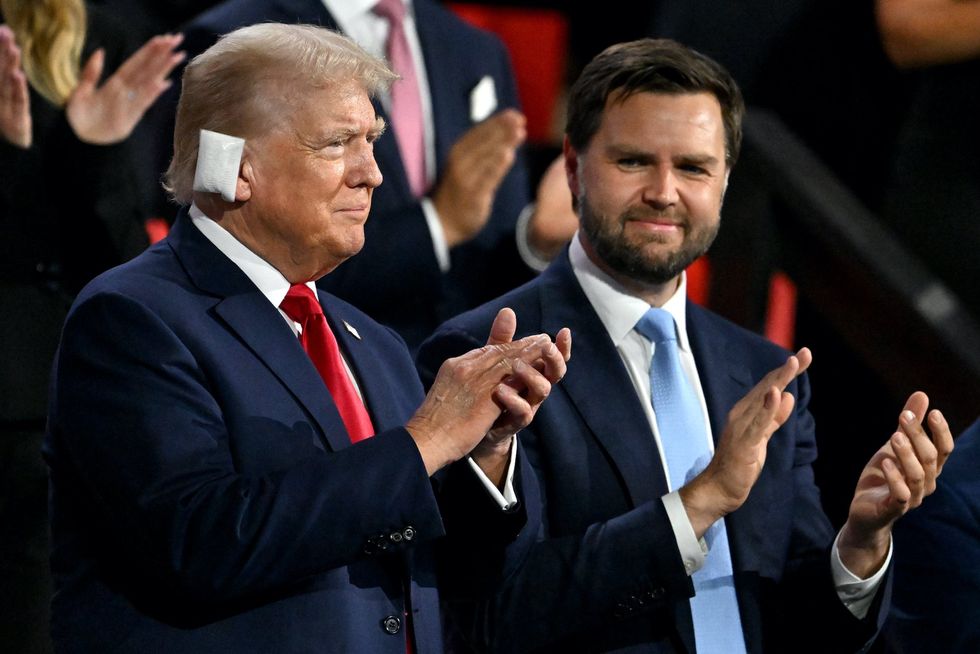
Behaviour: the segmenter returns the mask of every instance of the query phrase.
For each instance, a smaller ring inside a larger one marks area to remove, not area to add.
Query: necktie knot
[[[661,343],[677,340],[675,322],[673,317],[668,311],[658,308],[650,308],[639,320],[635,328],[638,332],[649,340],[654,343]]]
[[[403,0],[380,0],[374,6],[372,11],[379,16],[386,19],[391,23],[401,23],[406,13],[406,8]]]
[[[311,289],[305,284],[292,284],[279,307],[294,321],[304,326],[310,318],[323,315],[322,307]]]

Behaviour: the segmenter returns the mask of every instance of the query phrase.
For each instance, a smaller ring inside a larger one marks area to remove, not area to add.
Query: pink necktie
[[[375,432],[365,406],[346,371],[336,339],[329,327],[321,306],[310,288],[305,284],[293,284],[279,307],[291,318],[302,326],[300,342],[323,379],[343,421],[352,443],[371,437]]]
[[[391,116],[403,164],[414,196],[421,197],[426,193],[425,160],[422,108],[419,83],[403,24],[406,11],[404,0],[380,0],[373,8],[374,13],[388,21],[389,27],[386,54],[392,68],[401,78],[391,86]]]

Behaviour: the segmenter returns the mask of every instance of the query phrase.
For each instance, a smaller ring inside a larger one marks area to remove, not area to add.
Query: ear
[[[563,141],[563,151],[567,181],[573,197],[579,196],[580,174],[580,162],[578,153],[575,148],[571,145],[568,135],[566,134]]]
[[[239,169],[239,173],[236,184],[235,202],[242,202],[248,201],[251,197],[252,191],[252,186],[254,178],[254,172],[249,161],[244,157]]]

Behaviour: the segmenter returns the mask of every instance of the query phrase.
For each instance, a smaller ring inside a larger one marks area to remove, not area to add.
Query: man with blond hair
[[[566,331],[554,342],[542,334],[512,342],[514,315],[503,311],[490,343],[445,365],[428,397],[422,391],[403,341],[342,300],[315,290],[314,282],[361,249],[373,190],[382,182],[372,151],[384,128],[370,100],[395,77],[385,65],[344,37],[316,27],[261,24],[233,32],[191,62],[185,72],[168,187],[184,208],[168,238],[135,260],[100,276],[81,293],[68,318],[55,368],[45,455],[51,470],[54,597],[53,636],[59,652],[441,652],[433,543],[474,516],[486,516],[479,538],[457,534],[472,546],[504,544],[524,522],[514,495],[512,434],[527,424],[564,369],[570,343]],[[442,469],[441,492],[438,501],[430,477]],[[466,515],[455,521],[450,505]]]

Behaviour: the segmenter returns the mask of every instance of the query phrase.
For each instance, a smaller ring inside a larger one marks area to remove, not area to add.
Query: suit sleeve
[[[229,428],[222,399],[226,385],[255,384],[256,380],[216,379],[169,326],[142,303],[114,292],[86,297],[68,319],[56,365],[47,456],[54,478],[75,480],[76,504],[97,523],[88,530],[102,531],[103,541],[131,560],[134,573],[202,602],[230,601],[282,587],[318,573],[386,552],[394,552],[442,534],[441,520],[428,477],[413,441],[404,429],[393,429],[334,453],[303,444],[300,455],[261,474],[242,472],[241,453]],[[257,415],[244,417],[249,430],[267,430],[274,441],[282,423]],[[418,538],[383,544],[378,539],[405,525],[413,525]],[[304,415],[297,410],[294,423],[302,425]],[[276,454],[290,444],[276,446]]]

